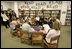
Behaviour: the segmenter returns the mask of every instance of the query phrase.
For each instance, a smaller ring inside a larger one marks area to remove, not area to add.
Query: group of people
[[[10,26],[12,29],[12,31],[15,31],[20,35],[20,32],[16,31],[18,28],[21,28],[22,30],[26,30],[30,33],[35,31],[38,32],[43,32],[44,35],[43,36],[45,40],[49,43],[50,43],[50,41],[51,37],[55,36],[60,35],[61,22],[60,21],[57,17],[53,17],[45,18],[44,16],[40,16],[39,18],[39,16],[33,17],[34,16],[27,17],[25,16],[21,18],[20,16],[20,18],[16,18],[16,16],[14,14],[11,22],[10,22]],[[9,19],[6,15],[2,13],[2,17],[5,17],[3,19],[6,23],[7,21],[8,23]],[[58,41],[55,41],[51,43],[56,43]],[[7,19],[4,19],[5,18]],[[30,37],[31,37],[31,36],[30,35]]]
[[[9,22],[11,22],[12,21],[15,16],[16,18],[16,13],[13,11],[1,11],[1,20],[2,24],[4,24],[7,29],[9,25],[10,27]]]

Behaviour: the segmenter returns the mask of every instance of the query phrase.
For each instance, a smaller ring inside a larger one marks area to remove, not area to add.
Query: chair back
[[[42,35],[43,37],[43,33],[41,32],[32,32],[32,37],[35,37],[35,35],[39,36],[37,35]]]
[[[24,37],[29,37],[29,32],[25,30],[21,30],[21,34],[22,32]]]
[[[50,43],[53,41],[57,40],[57,42],[58,42],[60,35],[56,36],[55,36],[51,38]]]

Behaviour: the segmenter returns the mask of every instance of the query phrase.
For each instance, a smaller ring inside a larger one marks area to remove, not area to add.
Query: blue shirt
[[[14,26],[10,25],[10,26],[14,31],[15,27]]]
[[[37,31],[40,31],[40,28],[36,26],[33,26],[33,29]]]

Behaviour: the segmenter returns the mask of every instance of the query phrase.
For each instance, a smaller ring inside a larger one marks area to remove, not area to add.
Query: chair
[[[10,33],[12,34],[12,38],[13,37],[17,36],[17,32],[16,34],[17,30],[14,31],[10,26]]]
[[[21,38],[21,43],[25,42],[23,41],[29,41],[26,43],[31,44],[29,43],[30,39],[29,35],[30,33],[29,32],[25,30],[21,30],[21,34],[22,32],[23,34]]]
[[[43,41],[43,45],[45,42],[45,46],[46,44],[48,48],[58,48],[59,39],[60,35],[58,36],[52,37],[50,41],[50,43],[47,43],[44,39]],[[52,41],[54,41],[57,40],[57,43],[52,43]],[[43,47],[44,49],[44,46]]]
[[[17,35],[19,38],[24,34],[20,31],[23,30],[21,28],[17,28]]]
[[[43,46],[43,33],[41,32],[32,32],[32,45],[35,43],[41,43],[41,46]]]

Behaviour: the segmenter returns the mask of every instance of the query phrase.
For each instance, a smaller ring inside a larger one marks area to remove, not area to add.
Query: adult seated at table
[[[50,43],[51,37],[57,36],[60,35],[59,23],[55,20],[57,19],[54,19],[53,22],[53,29],[49,30],[49,31],[46,36],[45,39],[48,43]],[[57,40],[56,40],[51,43],[57,43]]]
[[[22,28],[22,30],[27,30],[29,32],[35,31],[34,30],[29,24],[29,20],[27,19],[22,25],[20,28]]]
[[[42,32],[43,34],[43,38],[45,38],[47,34],[46,30],[45,32],[43,25],[39,32]]]
[[[47,33],[48,31],[50,28],[51,27],[47,24],[43,24],[44,29]]]
[[[36,22],[35,18],[32,18],[32,24],[35,25],[36,23]]]
[[[13,21],[11,22],[14,27],[18,24],[20,24],[20,22],[19,18],[15,18],[17,19],[13,19]]]
[[[19,27],[23,29],[21,30],[25,30],[29,32],[29,36],[31,39],[31,35],[33,31],[35,31],[29,24],[29,20],[27,19],[23,24],[22,22],[22,26]],[[23,37],[23,36],[22,35],[22,37]]]

